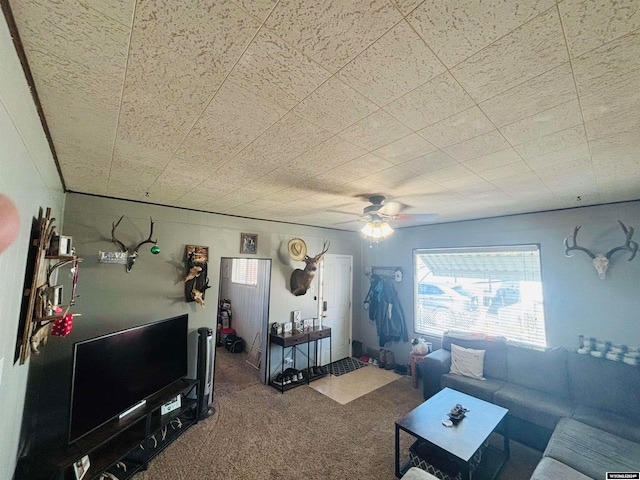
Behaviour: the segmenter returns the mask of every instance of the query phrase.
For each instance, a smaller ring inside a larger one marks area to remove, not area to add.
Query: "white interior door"
[[[323,262],[322,274],[321,313],[323,326],[332,327],[331,343],[328,339],[322,340],[321,355],[321,364],[325,365],[330,361],[336,361],[351,355],[352,313],[351,309],[352,301],[352,255],[325,254]],[[328,355],[331,344],[331,356]]]

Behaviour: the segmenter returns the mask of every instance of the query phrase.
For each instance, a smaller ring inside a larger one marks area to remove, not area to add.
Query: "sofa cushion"
[[[570,417],[573,412],[573,405],[570,401],[553,396],[539,391],[513,384],[506,384],[503,388],[495,392],[493,398],[493,402],[508,409],[510,415],[540,426],[553,430],[560,419],[564,417]]]
[[[465,335],[461,333],[452,332],[443,336],[442,348],[451,351],[451,343],[467,348],[478,350],[485,350],[484,369],[484,374],[485,378],[493,378],[499,380],[505,381],[507,377],[507,366],[506,361],[507,349],[506,340],[502,337],[493,337],[478,333]]]
[[[484,380],[483,374],[485,350],[477,350],[465,348],[453,343],[451,345],[451,362],[450,373],[464,376],[480,380]]]
[[[568,382],[566,362],[567,350],[560,348],[549,348],[542,350],[516,345],[507,345],[507,378],[508,382],[550,394],[560,398],[566,398],[568,394]]]
[[[441,377],[441,388],[449,387],[453,389],[473,396],[489,402],[493,402],[493,394],[504,386],[505,382],[489,378],[482,380],[473,379],[471,378],[453,374],[446,374]]]
[[[635,442],[640,443],[640,422],[634,419],[612,413],[605,410],[597,409],[583,405],[576,405],[572,417],[573,419],[583,423]]]
[[[575,402],[588,406],[605,410],[621,415],[627,415],[640,422],[640,368],[626,364],[576,353],[570,353],[567,363],[572,396]]]
[[[591,479],[570,467],[550,457],[543,457],[536,467],[530,480],[589,480]]]
[[[595,479],[606,479],[606,472],[637,472],[640,458],[640,444],[619,437],[569,418],[563,418],[558,424],[544,453],[545,457],[553,458],[582,473]]]

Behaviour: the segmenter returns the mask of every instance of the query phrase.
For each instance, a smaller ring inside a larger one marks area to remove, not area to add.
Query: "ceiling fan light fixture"
[[[361,229],[361,233],[367,238],[376,239],[385,238],[393,234],[394,230],[386,221],[370,221]]]

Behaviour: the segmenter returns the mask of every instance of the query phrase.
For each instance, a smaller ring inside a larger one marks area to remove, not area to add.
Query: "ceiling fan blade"
[[[394,217],[394,220],[403,221],[410,221],[429,222],[433,222],[438,218],[438,214],[399,214]]]
[[[394,201],[389,201],[382,206],[378,211],[380,213],[384,215],[391,216],[395,216],[399,214],[406,206],[400,202]]]

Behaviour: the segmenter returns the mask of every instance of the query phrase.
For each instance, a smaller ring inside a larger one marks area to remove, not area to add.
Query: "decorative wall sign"
[[[208,261],[208,247],[204,246],[187,245],[185,251],[187,270],[186,274],[183,280],[185,287],[185,301],[190,302],[195,302],[204,307],[205,291],[210,288],[207,269]]]
[[[258,235],[256,234],[241,233],[241,237],[240,254],[257,254],[257,249]]]
[[[128,258],[128,252],[109,252],[99,251],[98,255],[99,257],[98,259],[99,263],[114,264],[127,264]]]

